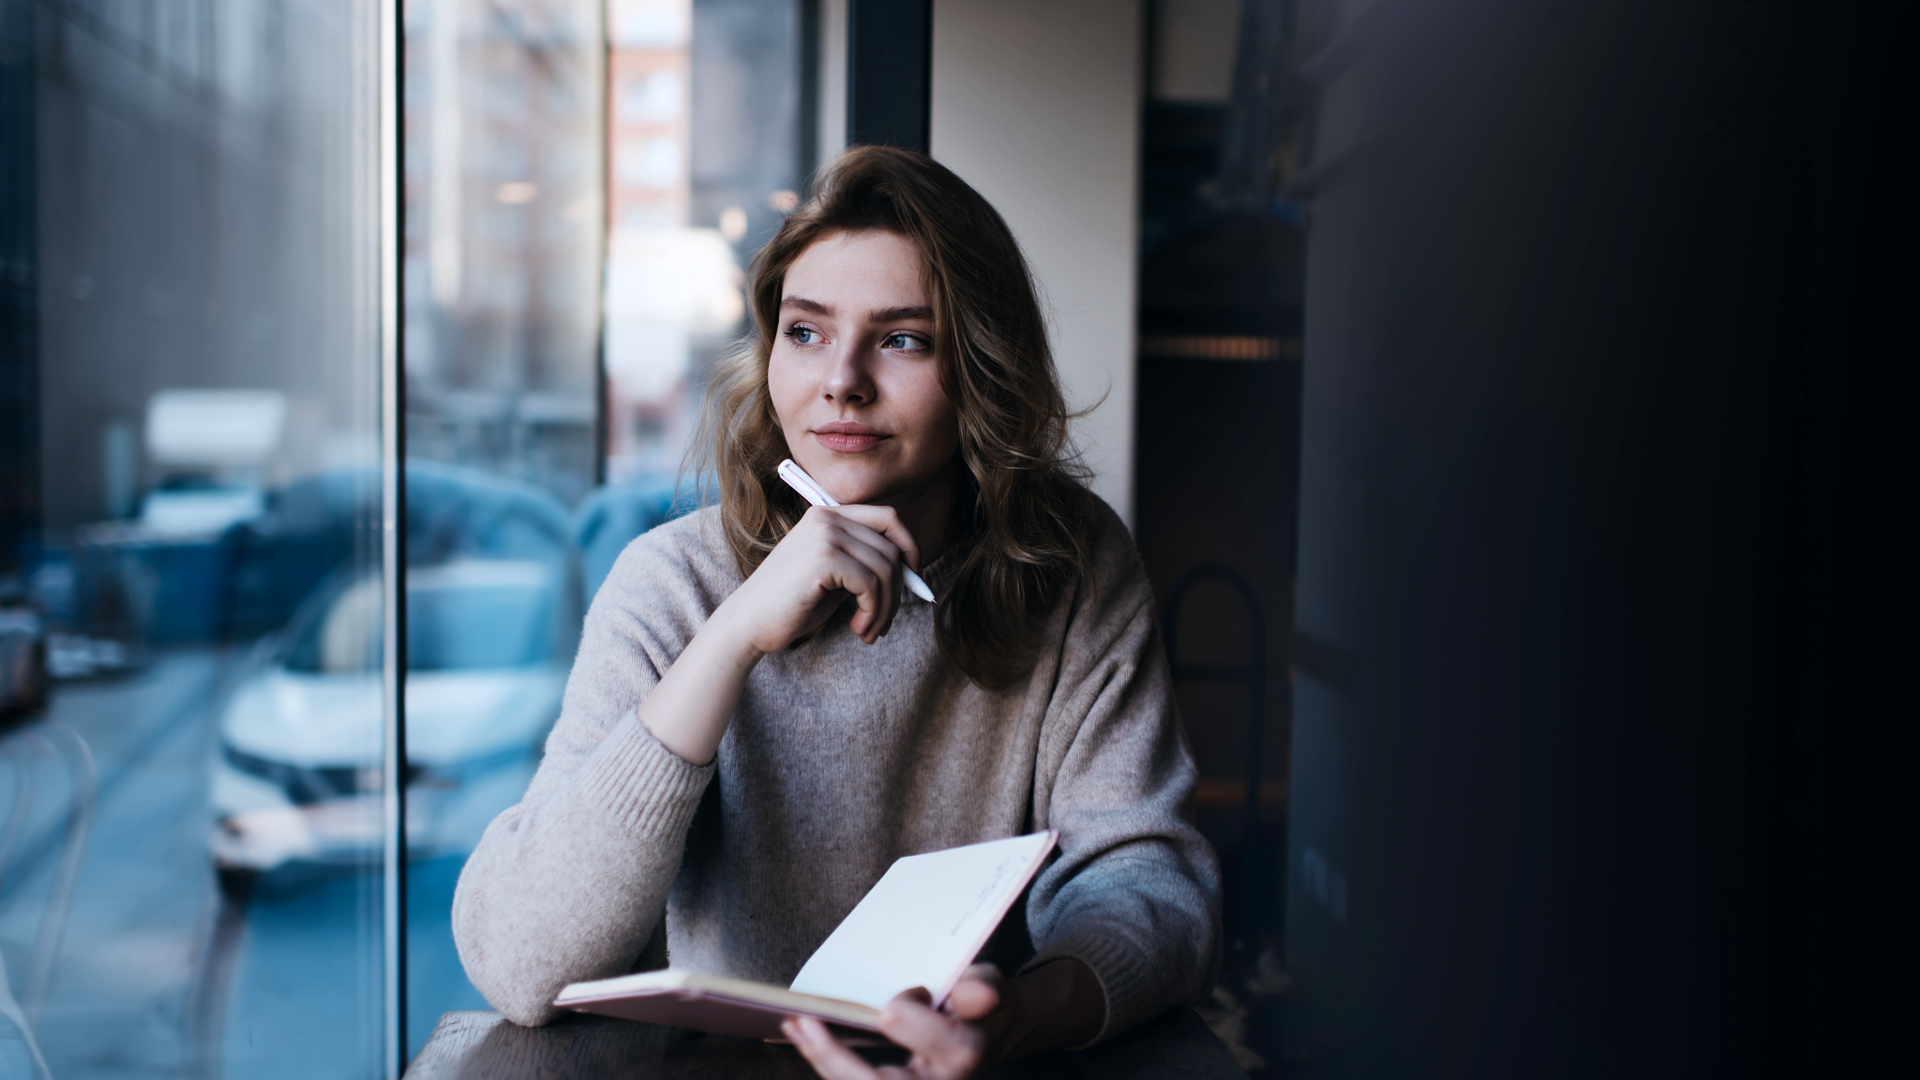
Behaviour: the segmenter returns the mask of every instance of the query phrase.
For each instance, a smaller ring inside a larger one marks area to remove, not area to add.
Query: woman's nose
[[[826,374],[822,389],[826,399],[845,404],[872,404],[877,396],[877,388],[872,380],[867,361],[867,351],[861,342],[855,340],[841,345],[836,351]]]

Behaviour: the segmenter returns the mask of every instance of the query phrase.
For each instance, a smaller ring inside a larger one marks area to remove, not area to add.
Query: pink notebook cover
[[[601,1001],[575,1003],[567,1007],[575,1011],[728,1035],[783,1042],[780,1024],[796,1012],[696,989],[649,992]],[[886,1040],[873,1027],[834,1020],[808,1012],[825,1023],[846,1042],[856,1045],[884,1044]]]

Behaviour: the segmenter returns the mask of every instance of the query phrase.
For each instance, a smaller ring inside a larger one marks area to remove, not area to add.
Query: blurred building
[[[144,493],[187,468],[155,459],[146,432],[149,403],[163,390],[232,389],[283,394],[286,409],[280,437],[248,466],[255,482],[270,485],[326,467],[373,461],[377,372],[339,360],[377,347],[376,266],[354,230],[364,199],[374,101],[346,91],[363,63],[367,12],[362,6],[311,0],[218,7],[207,3],[9,5],[37,10],[37,210],[40,410],[47,417],[38,451],[61,472],[44,490],[44,524],[54,530],[135,514]]]
[[[410,0],[405,6],[405,232],[406,356],[409,456],[466,464],[532,482],[570,504],[594,484],[601,230],[601,7],[597,0]]]
[[[793,0],[515,0],[412,0],[406,5],[406,273],[409,454],[475,466],[537,484],[571,505],[600,477],[623,480],[676,472],[695,418],[705,366],[743,328],[743,266],[795,203],[813,159],[812,126],[800,124],[808,24]]]
[[[804,123],[810,41],[808,5],[794,0],[613,0],[609,7],[608,236],[605,337],[607,476],[617,482],[677,472],[696,418],[706,367],[745,328],[744,267],[797,201],[814,159],[812,126]]]

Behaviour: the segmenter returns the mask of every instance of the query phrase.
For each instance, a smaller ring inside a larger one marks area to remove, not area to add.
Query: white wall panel
[[[1099,406],[1075,426],[1075,438],[1095,476],[1095,488],[1131,525],[1132,465],[1142,15],[1139,0],[937,0],[933,8],[931,153],[980,191],[1006,218],[1029,258],[1051,317],[1055,354],[1072,406]]]

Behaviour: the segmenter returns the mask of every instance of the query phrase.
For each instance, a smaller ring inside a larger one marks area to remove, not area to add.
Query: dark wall
[[[38,398],[38,347],[35,138],[32,0],[0,0],[0,578],[17,569],[20,543],[37,532],[40,518]]]
[[[1221,856],[1225,871],[1229,985],[1280,938],[1287,801],[1290,693],[1287,684],[1292,610],[1304,256],[1303,208],[1287,188],[1309,136],[1311,98],[1296,72],[1317,39],[1297,0],[1249,0],[1223,53],[1236,56],[1227,98],[1213,102],[1166,99],[1151,78],[1142,113],[1134,536],[1164,614],[1177,599],[1179,613],[1170,633],[1179,708],[1202,776],[1196,806],[1198,824]],[[1194,13],[1148,4],[1145,67],[1151,73],[1175,20]],[[1248,666],[1259,640],[1264,686],[1257,709],[1251,704]],[[1258,808],[1249,816],[1246,795],[1258,769]]]
[[[848,0],[847,140],[849,144],[895,145],[929,153],[930,135],[932,0]]]
[[[1894,630],[1870,602],[1892,586],[1889,493],[1899,298],[1893,229],[1912,201],[1895,197],[1890,152],[1913,128],[1893,92],[1892,28],[1874,18],[1777,3],[1518,2],[1386,3],[1351,21],[1311,69],[1323,92],[1308,242],[1288,944],[1310,1000],[1288,1038],[1332,1075],[1445,1077],[1838,1075],[1872,1043],[1876,996],[1866,975],[1886,865],[1877,746],[1891,737]]]

